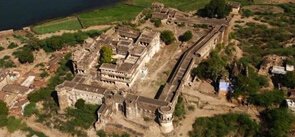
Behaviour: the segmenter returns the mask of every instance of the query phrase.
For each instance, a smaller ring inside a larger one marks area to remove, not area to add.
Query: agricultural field
[[[75,30],[80,29],[82,28],[77,18],[75,17],[69,17],[67,18],[61,19],[52,21],[42,24],[32,27],[32,30],[37,33],[40,34],[48,33],[53,32],[55,32],[61,30]]]

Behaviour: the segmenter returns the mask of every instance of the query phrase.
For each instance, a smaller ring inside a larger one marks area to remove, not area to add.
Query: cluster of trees
[[[219,55],[217,50],[215,50],[211,52],[210,57],[209,59],[205,61],[200,63],[198,66],[191,71],[191,75],[194,77],[198,76],[196,77],[203,79],[211,79],[215,81],[216,82],[218,78],[219,77],[223,74],[225,73],[225,68],[227,64],[226,65],[226,60],[224,59],[220,56]]]
[[[39,137],[47,137],[46,135],[41,132],[34,131],[34,130],[30,128],[24,123],[19,119],[14,117],[15,116],[9,116],[8,113],[8,108],[5,102],[1,101],[0,102],[0,128],[5,127],[7,128],[9,132],[13,132],[18,130],[22,130],[29,133],[28,134],[29,136],[36,135]]]
[[[287,109],[285,108],[277,108],[273,109],[265,110],[262,114],[263,121],[263,125],[265,125],[264,129],[266,129],[265,131],[261,133],[263,136],[270,137],[283,137],[288,136],[289,131],[293,128],[294,128],[294,124],[295,118],[294,114]]]
[[[241,47],[245,54],[243,58],[243,60],[257,67],[259,66],[262,60],[264,55],[274,54],[282,56],[294,56],[295,54],[295,48],[293,47],[284,48],[284,43],[292,37],[292,30],[283,28],[284,27],[274,28],[269,28],[265,25],[258,24],[254,23],[246,23],[247,27],[238,27],[238,28],[234,35],[236,39],[238,39],[241,43]]]
[[[70,80],[73,78],[73,74],[71,72],[72,67],[71,64],[72,64],[70,61],[71,55],[70,53],[66,55],[65,56],[59,63],[60,65],[55,75],[49,79],[47,86],[36,91],[32,92],[28,95],[28,99],[32,102],[38,102],[43,100],[44,101],[52,99],[52,94],[55,90],[55,87],[60,84],[66,80]]]
[[[248,97],[247,96],[256,94],[261,88],[267,86],[268,84],[268,82],[265,76],[262,76],[258,74],[254,68],[250,67],[248,67],[248,73],[247,75],[243,74],[239,74],[238,76],[233,78],[234,92],[234,96],[237,97],[240,95],[244,96]]]
[[[186,31],[184,34],[180,35],[178,39],[180,40],[178,41],[185,42],[186,42],[192,39],[193,35],[191,31]]]
[[[28,48],[25,47],[21,48],[12,54],[17,58],[18,58],[19,62],[23,64],[26,63],[33,63],[34,61],[34,57],[33,52]]]
[[[225,17],[230,13],[231,9],[226,3],[225,0],[212,0],[202,9],[198,10],[198,15],[203,16],[201,17],[217,18],[223,18]]]
[[[259,129],[259,125],[248,116],[249,115],[241,114],[230,113],[228,114],[219,115],[212,117],[204,117],[198,118],[196,119],[194,124],[193,125],[193,130],[188,133],[192,137],[216,137],[237,136],[242,136],[247,137],[254,136],[258,133]]]
[[[60,36],[55,36],[42,40],[38,40],[37,38],[31,37],[28,41],[27,39],[26,44],[24,47],[20,48],[12,54],[17,58],[18,58],[19,62],[23,64],[24,63],[30,63],[34,62],[34,57],[33,52],[38,50],[42,49],[46,52],[53,52],[61,49],[66,46],[74,46],[80,43],[80,44],[84,42],[84,40],[88,38],[89,37],[93,37],[97,36],[101,34],[101,31],[92,31],[82,32],[80,31],[76,33],[66,33]]]
[[[111,47],[109,46],[103,46],[100,51],[100,56],[99,60],[101,64],[104,63],[111,63],[112,61],[112,56],[113,52]]]
[[[86,129],[90,128],[90,126],[96,121],[97,115],[96,117],[96,112],[99,107],[99,106],[96,105],[86,104],[84,100],[80,99],[75,103],[76,108],[70,108],[66,111],[66,115],[68,119],[69,117],[69,121],[68,121],[63,125],[65,128],[69,128],[66,130],[71,130],[74,128],[80,127],[81,128]]]
[[[217,115],[213,117],[207,117],[197,118],[193,126],[193,130],[188,133],[192,137],[217,136],[219,137],[234,136],[245,136],[251,137],[249,136],[272,137],[283,137],[288,136],[288,132],[291,130],[294,123],[295,117],[288,109],[284,108],[275,108],[273,109],[268,109],[262,112],[260,117],[262,117],[260,125],[251,119],[248,115],[244,114],[229,113],[221,115]]]
[[[174,42],[175,41],[175,37],[173,32],[169,30],[164,30],[163,32],[162,30],[160,37],[163,42],[167,45],[168,45]]]
[[[12,60],[11,61],[10,56],[5,56],[1,59],[0,60],[0,68],[11,68],[16,67],[16,66]]]
[[[284,93],[283,91],[279,91],[275,90],[273,91],[268,91],[261,93],[256,93],[249,96],[248,101],[249,103],[259,106],[267,107],[268,108],[273,106],[277,106],[281,104],[284,100],[285,99],[284,97]]]

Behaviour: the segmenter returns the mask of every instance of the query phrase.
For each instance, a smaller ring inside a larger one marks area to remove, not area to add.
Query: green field
[[[208,3],[209,3],[210,0],[155,0],[165,4],[167,6],[171,7],[176,8],[183,11],[191,11],[196,10],[201,8]],[[140,6],[150,6],[152,2],[156,1],[154,0],[131,0],[133,1],[128,3]]]
[[[78,15],[84,27],[85,26],[86,27],[94,25],[107,24],[112,22],[121,21],[127,21],[132,19],[136,17],[143,9],[143,7],[134,6],[122,4],[121,3],[116,5],[108,7],[95,10],[83,13],[82,13]]]
[[[145,8],[151,6],[152,2],[158,1],[165,4],[166,6],[176,8],[183,11],[192,11],[197,10],[205,6],[210,0],[127,0],[129,1],[122,2],[115,5],[103,8],[93,10],[77,14],[84,28],[85,27],[96,25],[107,24],[114,22],[123,21],[128,21],[134,18]],[[38,25],[32,27],[33,31],[39,34],[42,34],[51,32],[55,32],[61,30],[70,30],[81,29],[81,26],[78,21],[76,17],[72,16],[64,19],[53,21]],[[229,1],[235,1],[244,2],[244,0],[226,0]]]
[[[52,21],[42,24],[35,26],[32,27],[32,30],[37,33],[40,34],[48,33],[53,32],[55,32],[61,30],[74,30],[81,29],[81,26],[78,21],[77,18],[73,17],[69,17],[67,18],[61,19]]]

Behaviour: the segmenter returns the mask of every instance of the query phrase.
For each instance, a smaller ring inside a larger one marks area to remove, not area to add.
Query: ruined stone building
[[[143,30],[141,33],[137,31],[124,27],[120,27],[117,29],[118,37],[114,38],[110,41],[105,40],[107,41],[103,42],[107,45],[110,45],[113,49],[114,54],[113,58],[116,58],[116,63],[112,64],[113,63],[104,63],[99,67],[100,79],[101,81],[114,84],[118,86],[131,86],[140,74],[144,74],[146,70],[145,65],[152,58],[154,54],[160,50],[160,32],[155,32],[151,30]]]
[[[100,37],[94,42],[89,44],[85,44],[85,48],[82,50],[77,50],[73,55],[73,62],[74,70],[76,74],[87,75],[102,82],[110,84],[114,84],[119,87],[130,87],[138,77],[141,74],[146,73],[145,64],[149,62],[153,55],[160,50],[160,36],[159,32],[155,32],[151,30],[143,30],[142,32],[132,29],[128,27],[118,27],[115,32],[108,36],[104,35]],[[112,58],[117,61],[113,63],[102,63],[97,70],[98,63],[99,53],[101,46],[110,46],[113,50],[113,54]]]

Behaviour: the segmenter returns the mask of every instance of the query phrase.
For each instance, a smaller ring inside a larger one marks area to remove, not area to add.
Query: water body
[[[110,5],[114,4],[120,0],[0,0],[0,30],[13,29],[20,29],[23,27],[27,26],[43,21],[54,18],[68,16],[74,13],[80,12],[86,10]]]

